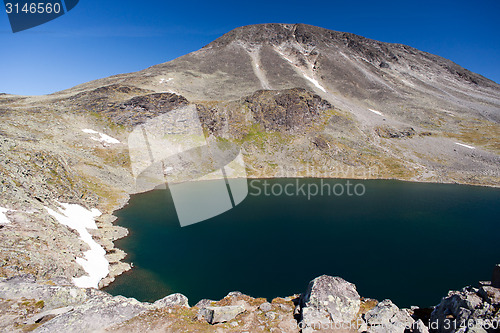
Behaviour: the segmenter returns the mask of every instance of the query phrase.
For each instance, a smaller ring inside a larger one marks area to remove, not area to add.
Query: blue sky
[[[415,1],[294,1],[179,1],[157,0],[144,1],[116,0],[80,0],[79,4],[71,11],[59,18],[41,26],[15,34],[11,32],[6,13],[0,11],[0,38],[1,42],[0,69],[0,92],[20,94],[45,94],[65,89],[84,82],[116,74],[135,71],[170,60],[198,49],[232,29],[244,25],[275,22],[284,23],[305,23],[334,30],[350,32],[385,42],[403,43],[447,58],[466,68],[500,83],[500,0],[452,1],[425,0]]]

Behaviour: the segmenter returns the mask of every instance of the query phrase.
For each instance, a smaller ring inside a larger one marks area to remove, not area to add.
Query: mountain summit
[[[358,108],[384,109],[385,113],[406,119],[425,116],[423,110],[435,110],[437,105],[442,110],[464,112],[498,122],[499,85],[448,60],[404,45],[379,42],[349,33],[338,32],[303,24],[263,24],[236,28],[199,50],[169,62],[151,67],[139,72],[116,76],[76,87],[81,89],[117,83],[153,90],[159,92],[167,91],[177,93],[191,100],[232,100],[247,96],[260,89],[275,90],[302,88],[313,91],[333,103],[358,113],[363,113]]]

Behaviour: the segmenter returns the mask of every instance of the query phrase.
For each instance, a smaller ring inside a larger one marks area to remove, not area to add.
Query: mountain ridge
[[[215,46],[226,45],[236,40],[245,40],[252,43],[259,42],[274,42],[279,40],[277,29],[281,28],[281,32],[285,33],[282,39],[289,39],[292,37],[298,42],[302,43],[311,42],[318,42],[316,36],[321,35],[320,41],[324,42],[327,40],[341,42],[349,46],[351,42],[354,46],[361,43],[382,47],[392,46],[404,49],[410,52],[424,54],[430,56],[430,58],[439,59],[465,70],[467,75],[478,77],[480,82],[487,82],[499,85],[492,80],[471,71],[446,58],[428,52],[422,51],[406,44],[401,43],[383,42],[352,33],[332,30],[311,25],[298,23],[294,24],[280,23],[272,23],[268,24],[258,24],[239,27],[234,29],[201,48],[204,49]],[[262,36],[264,31],[269,31],[271,35],[276,35],[274,39],[272,36]],[[396,57],[392,54],[389,54],[389,59]],[[300,33],[297,37],[296,31]],[[470,81],[477,84],[478,82]]]

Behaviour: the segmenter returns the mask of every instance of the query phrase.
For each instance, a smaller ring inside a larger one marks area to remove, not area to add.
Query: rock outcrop
[[[370,333],[403,333],[412,328],[415,321],[406,310],[401,310],[390,300],[387,299],[379,303],[378,303],[376,307],[367,312],[364,317],[368,327],[367,332]]]
[[[176,307],[176,306],[189,308],[188,299],[187,297],[179,293],[175,293],[167,296],[154,302],[153,305],[160,308],[163,307]]]
[[[339,277],[323,275],[311,281],[303,294],[284,298],[276,298],[269,302],[262,298],[255,298],[233,291],[220,301],[201,300],[194,307],[189,306],[187,297],[181,294],[171,294],[151,304],[120,296],[112,296],[96,289],[82,289],[67,285],[52,285],[37,281],[31,274],[0,281],[0,331],[18,332],[31,330],[35,332],[82,332],[109,331],[142,333],[146,330],[183,333],[187,331],[206,332],[279,332],[400,333],[497,333],[500,322],[500,289],[492,286],[490,282],[483,282],[480,288],[467,287],[459,291],[452,291],[434,308],[421,309],[417,307],[402,310],[389,299],[381,301],[360,297],[355,286]]]
[[[303,130],[314,123],[315,120],[320,119],[326,110],[334,108],[331,104],[319,96],[304,89],[291,89],[280,91],[259,91],[250,96],[245,99],[245,104],[251,111],[256,122],[263,125],[266,130],[287,132],[297,132]]]
[[[7,315],[0,320],[0,331],[12,331],[33,330],[37,332],[91,332],[121,323],[134,317],[145,310],[153,308],[151,304],[140,302],[136,300],[119,296],[114,297],[104,292],[94,289],[83,289],[71,286],[65,286],[36,283],[33,277],[24,276],[17,278],[0,281],[0,304],[5,305],[10,304],[11,308],[19,309],[20,313]],[[27,306],[30,302],[34,304],[33,308]]]
[[[490,286],[483,286],[479,288],[468,286],[459,291],[450,291],[435,308],[431,315],[429,325],[432,332],[444,333],[487,332],[498,332],[500,321],[500,289]]]
[[[348,282],[339,277],[333,277],[324,275],[315,279],[310,282],[306,291],[301,297],[300,303],[301,323],[304,328],[309,328],[317,326],[327,325],[331,323],[349,323],[355,320],[360,308],[360,297],[354,284]]]
[[[246,310],[241,306],[221,306],[215,307],[205,307],[201,309],[198,314],[198,320],[204,319],[211,324],[223,323],[229,321],[233,319],[237,316]]]

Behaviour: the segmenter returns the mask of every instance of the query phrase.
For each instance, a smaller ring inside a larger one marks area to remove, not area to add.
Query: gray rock
[[[92,297],[102,295],[109,295],[96,289],[83,289],[75,287],[61,286],[56,286],[27,282],[29,283],[19,282],[19,279],[13,279],[5,282],[0,282],[0,298],[7,299],[17,299],[24,298],[44,301],[44,309],[49,310],[69,306],[79,305],[87,301]]]
[[[444,297],[441,301],[435,308],[431,314],[430,321],[430,325],[433,331],[439,333],[459,333],[461,328],[454,329],[454,321],[459,326],[461,322],[465,320],[467,324],[482,321],[493,320],[496,311],[495,307],[488,302],[497,298],[494,293],[495,288],[484,286],[479,289],[468,287],[464,288],[460,291],[450,291],[447,297]],[[477,332],[482,332],[480,326],[474,328],[468,328],[467,333],[473,329]],[[447,323],[452,323],[452,327],[448,327]],[[492,292],[491,295],[488,291]]]
[[[293,310],[292,307],[289,306],[284,304],[279,304],[279,306],[283,311],[287,312],[291,312]]]
[[[259,307],[259,309],[263,311],[264,312],[270,311],[272,309],[272,305],[268,302],[264,302],[266,303],[262,303]]]
[[[4,281],[1,282],[16,283],[36,283],[36,278],[34,275],[30,274],[23,274],[21,275],[15,276],[4,280]]]
[[[238,291],[231,291],[233,292],[229,292],[226,296],[227,297],[240,297],[244,295],[244,294]]]
[[[64,307],[51,310],[42,312],[37,314],[29,319],[29,320],[24,323],[26,324],[34,324],[39,322],[45,318],[54,317],[71,311],[75,308],[71,306],[66,306],[68,307]]]
[[[177,306],[189,308],[188,299],[187,297],[182,294],[178,293],[176,293],[167,296],[153,303],[154,306],[159,308],[166,307],[173,307]]]
[[[199,310],[198,316],[198,320],[204,319],[211,324],[215,324],[229,321],[233,319],[237,316],[246,310],[241,306],[218,306],[216,307],[206,307]]]
[[[34,332],[40,333],[65,332],[90,332],[102,330],[113,325],[117,325],[134,317],[143,311],[153,308],[134,299],[119,296],[115,297],[107,296],[94,297],[83,304],[74,308],[74,310],[60,315],[38,327]]]
[[[413,327],[414,321],[406,310],[401,310],[390,300],[387,299],[379,303],[378,303],[376,307],[372,309],[365,314],[365,319],[368,325],[367,333],[402,333],[406,330]]]
[[[272,311],[267,312],[265,313],[265,317],[271,320],[277,319],[276,318],[276,313]]]
[[[458,322],[463,322],[467,321],[470,317],[472,313],[472,311],[468,309],[461,307],[458,311],[457,318]]]
[[[335,277],[323,275],[309,282],[306,293],[301,296],[300,305],[300,309],[302,321],[302,325],[310,328],[319,327],[333,323],[347,323],[353,320],[359,311],[360,307],[360,297],[354,284],[348,282],[339,277]]]

